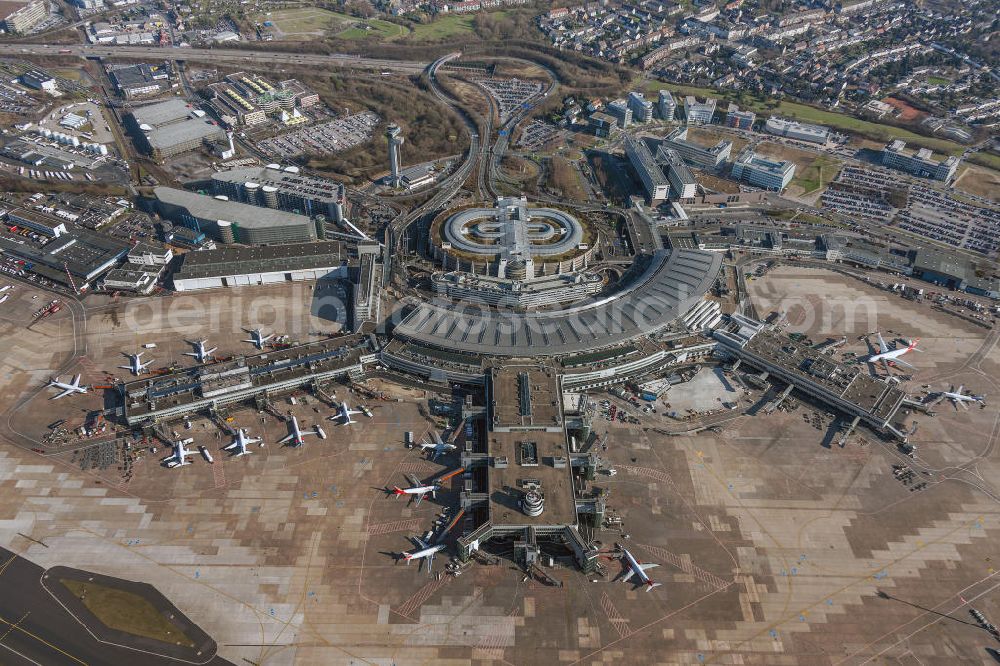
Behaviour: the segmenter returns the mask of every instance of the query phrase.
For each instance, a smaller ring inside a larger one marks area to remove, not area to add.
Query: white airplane
[[[7,301],[10,295],[9,294],[5,294],[1,297],[0,298],[0,304],[1,304]]]
[[[179,440],[174,443],[174,454],[161,460],[167,467],[174,468],[190,464],[186,457],[192,453],[185,449],[185,445],[191,443],[193,439],[187,439],[183,440]]]
[[[140,360],[144,352],[140,352],[136,354],[124,354],[129,360],[129,365],[118,366],[119,368],[129,370],[132,374],[137,376],[143,374],[145,370],[156,359],[150,359],[144,363]]]
[[[0,293],[2,293],[8,291],[10,288],[11,290],[11,285],[6,285],[2,287],[0,287]]]
[[[443,550],[446,546],[442,544],[431,546],[421,538],[417,537],[411,537],[412,541],[418,546],[418,550],[407,552],[401,552],[400,557],[406,561],[407,565],[413,560],[427,559],[428,563],[427,567],[428,575],[431,571],[435,554]]]
[[[346,402],[341,402],[336,415],[332,416],[329,420],[335,421],[339,420],[341,425],[350,425],[358,422],[354,420],[350,416],[357,414],[361,414],[364,412],[357,410],[351,410]]]
[[[318,435],[321,439],[325,439],[325,433],[317,425],[314,431],[310,431],[302,432],[298,424],[295,416],[291,417],[291,431],[289,435],[278,441],[278,443],[283,444],[288,443],[295,448],[301,446],[304,442],[303,437],[311,435]]]
[[[253,344],[257,349],[262,350],[264,349],[264,345],[271,339],[275,337],[275,334],[263,335],[260,329],[254,329],[250,330],[244,329],[246,332],[250,333],[251,337],[250,339],[245,339],[244,342]]]
[[[252,452],[247,448],[250,444],[262,442],[261,438],[250,438],[245,429],[238,429],[234,435],[232,443],[224,447],[223,450],[228,451],[235,451],[232,457],[238,457]]]
[[[877,332],[879,347],[879,352],[871,355],[865,360],[869,363],[875,363],[881,361],[888,364],[897,365],[901,365],[915,370],[916,367],[904,361],[902,361],[900,357],[912,351],[923,351],[917,348],[920,339],[909,341],[905,347],[899,347],[891,349],[884,340],[880,332]]]
[[[637,575],[636,587],[645,585],[647,592],[663,584],[655,583],[644,571],[660,566],[654,563],[640,563],[627,549],[623,549],[623,555],[622,559],[629,569],[621,579],[623,582],[627,582],[633,575]]]
[[[435,442],[430,442],[424,441],[420,443],[420,447],[422,450],[430,452],[430,460],[436,460],[438,456],[448,452],[456,450],[456,445],[450,443],[444,442],[437,432],[432,432]]]
[[[411,486],[407,488],[393,487],[393,494],[398,498],[405,495],[410,495],[416,497],[414,506],[418,507],[425,495],[429,493],[434,499],[436,496],[436,492],[441,489],[441,486],[436,484],[424,485],[412,474],[407,474],[406,477]]]
[[[191,352],[185,352],[184,355],[195,357],[199,363],[206,363],[209,358],[210,358],[217,348],[205,349],[206,340],[191,342],[188,343],[194,346],[195,350]]]
[[[88,392],[88,387],[80,385],[81,374],[77,374],[71,383],[60,382],[57,377],[51,379],[48,386],[56,388],[62,392],[49,399],[59,399],[72,394],[84,394]]]
[[[952,385],[951,390],[942,392],[938,400],[949,399],[957,411],[960,404],[964,409],[968,409],[966,403],[975,402],[985,405],[985,396],[981,395],[968,395],[964,393],[964,385],[960,385],[957,390]]]

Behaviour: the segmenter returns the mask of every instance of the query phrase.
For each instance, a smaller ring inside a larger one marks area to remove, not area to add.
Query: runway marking
[[[479,653],[473,658],[495,660],[502,660],[505,648],[503,644],[507,631],[508,623],[502,622],[493,622],[486,633],[475,645],[474,650]],[[514,617],[516,613],[516,608],[506,617],[510,618]]]
[[[700,568],[681,557],[663,548],[655,546],[643,544],[636,544],[641,548],[650,554],[667,562],[679,569],[692,576],[719,589],[727,587],[733,583]]]
[[[212,465],[214,478],[215,488],[221,488],[226,486],[226,481],[224,469],[224,466],[221,461],[219,463]]]
[[[398,614],[410,617],[412,613],[425,603],[432,595],[451,580],[452,576],[442,576],[441,580],[432,580],[418,590],[397,609]]]
[[[621,615],[606,592],[603,592],[600,602],[602,607],[608,619],[621,638],[628,636],[631,632],[628,625],[629,620]]]
[[[16,630],[28,636],[84,666],[88,666],[87,663],[55,645],[25,629],[19,626],[18,623],[13,623],[0,616],[0,623],[6,624],[11,627],[11,630]]]
[[[405,531],[411,531],[417,529],[421,523],[416,519],[403,520],[369,525],[367,531],[369,536],[383,535],[394,532]]]
[[[630,474],[642,476],[666,483],[672,486],[674,482],[673,481],[669,474],[661,470],[650,468],[627,465],[622,465],[621,467]]]
[[[415,462],[403,463],[399,465],[398,470],[404,473],[430,473],[438,470],[439,466],[425,460]]]

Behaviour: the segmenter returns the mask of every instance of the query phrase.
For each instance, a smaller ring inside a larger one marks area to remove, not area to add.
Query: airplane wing
[[[295,437],[294,433],[292,433],[279,440],[278,441],[279,445],[290,441]]]
[[[419,480],[412,474],[404,474],[404,476],[411,485],[415,487],[421,485]]]
[[[433,436],[437,445],[443,445],[443,441],[440,435],[435,431],[434,430],[433,435]]]
[[[56,395],[51,398],[49,398],[53,400],[62,398],[74,392],[72,389],[67,389]]]
[[[631,567],[629,567],[626,573],[621,578],[622,582],[626,582],[632,577],[635,572]]]
[[[659,565],[655,563],[650,563],[646,564],[639,564],[639,568],[644,571],[649,569],[658,567]]]
[[[893,363],[904,366],[913,370],[917,370],[917,368],[911,364],[901,360],[900,358],[893,359]]]
[[[877,336],[879,344],[880,353],[884,353],[890,350],[889,348],[880,332],[877,332]]]
[[[432,570],[435,553],[431,553],[427,558],[427,573],[430,574]]]
[[[132,366],[116,366],[121,369],[132,370]]]
[[[411,540],[421,549],[425,549],[429,547],[429,546],[422,538],[418,537],[411,537]]]
[[[420,493],[422,494],[416,494],[415,497],[414,504],[414,508],[419,507],[424,497],[424,494]]]

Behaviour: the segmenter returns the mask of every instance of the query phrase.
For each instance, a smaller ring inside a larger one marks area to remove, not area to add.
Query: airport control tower
[[[405,140],[401,135],[401,130],[399,126],[392,124],[386,128],[386,136],[388,141],[390,168],[390,177],[389,181],[392,187],[400,187],[402,184],[401,171],[401,164],[400,149]]]

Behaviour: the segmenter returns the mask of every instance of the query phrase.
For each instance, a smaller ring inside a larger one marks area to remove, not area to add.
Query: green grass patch
[[[356,25],[336,34],[337,38],[355,40],[371,38],[381,41],[386,41],[398,39],[409,34],[408,29],[403,26],[380,19],[372,19],[368,20],[356,19]]]
[[[712,96],[730,102],[737,102],[745,109],[751,110],[763,115],[777,115],[809,123],[821,124],[845,132],[858,134],[876,141],[885,142],[895,138],[948,155],[958,155],[964,151],[964,147],[952,141],[923,136],[908,130],[856,118],[840,113],[825,110],[794,102],[782,101],[772,108],[761,99],[745,95],[740,99],[739,95],[732,92],[660,82],[651,82],[646,86],[651,92],[666,89],[684,95],[694,95],[699,97]]]
[[[1000,171],[1000,156],[991,153],[983,152],[977,152],[969,155],[967,161],[999,171]]]
[[[947,85],[951,83],[949,79],[937,76],[930,76],[927,80],[928,83],[932,85]]]
[[[148,600],[134,593],[98,584],[70,579],[61,579],[60,582],[73,593],[98,620],[109,628],[171,644],[194,647],[193,641],[189,638],[157,610]]]
[[[838,174],[842,165],[838,160],[825,156],[820,156],[799,172],[791,184],[802,186],[805,195],[826,187]]]
[[[469,15],[449,14],[438,18],[431,22],[415,25],[413,29],[412,38],[417,41],[438,41],[458,35],[468,35],[474,33],[473,16]]]

